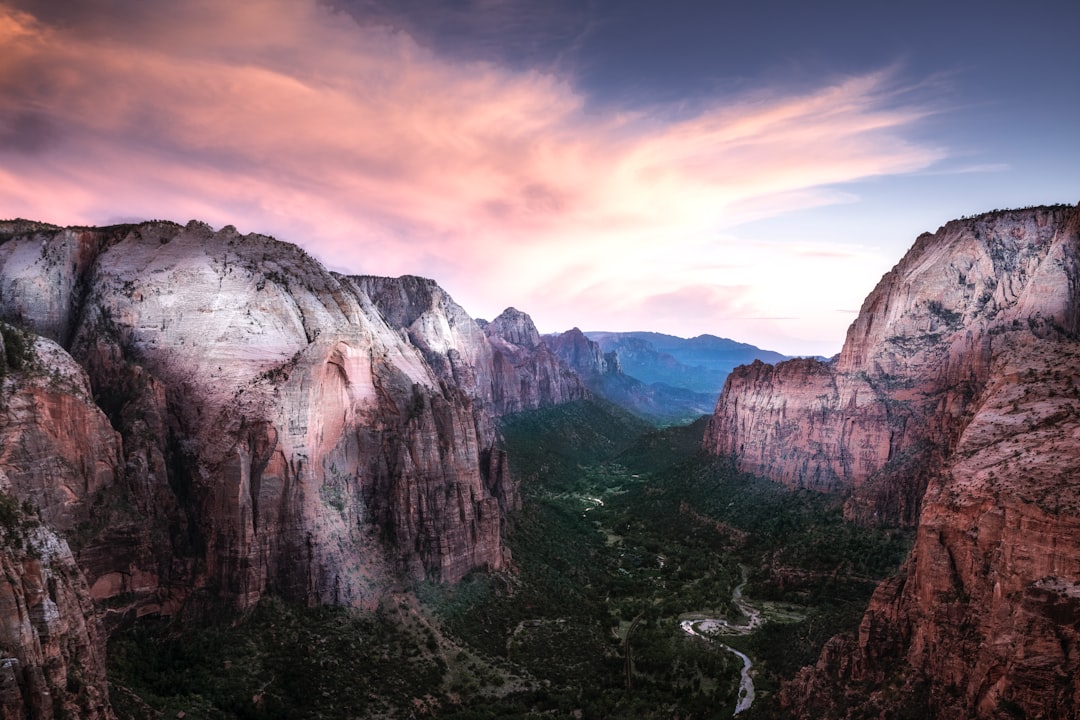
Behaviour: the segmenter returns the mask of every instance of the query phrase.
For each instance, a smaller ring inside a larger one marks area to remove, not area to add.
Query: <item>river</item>
[[[742,567],[742,581],[732,592],[732,602],[747,619],[746,623],[732,624],[725,618],[700,617],[681,620],[680,628],[687,634],[709,640],[715,640],[717,635],[746,635],[757,629],[764,621],[759,611],[745,603],[742,598],[742,590],[746,583],[747,569]],[[723,643],[719,643],[721,647],[739,657],[743,664],[741,672],[739,694],[733,717],[751,708],[755,695],[753,682],[750,672],[753,663],[747,655]]]

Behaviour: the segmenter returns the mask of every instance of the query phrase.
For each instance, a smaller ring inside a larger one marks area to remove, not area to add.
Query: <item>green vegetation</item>
[[[29,220],[22,218],[7,219],[0,220],[0,245],[18,236],[33,233],[46,233],[59,231],[61,227],[47,223]]]
[[[109,647],[111,694],[118,717],[176,717],[181,710],[189,718],[322,718],[381,717],[396,708],[403,710],[426,694],[422,689],[438,688],[445,667],[415,633],[382,615],[365,616],[339,608],[300,608],[272,599],[263,601],[248,615],[179,632],[167,625],[142,624],[113,639]]]
[[[855,628],[877,582],[894,572],[905,556],[911,540],[909,532],[861,527],[842,520],[842,499],[806,490],[792,491],[777,484],[738,472],[722,461],[698,458],[658,474],[605,504],[612,521],[597,515],[596,520],[622,527],[635,540],[634,551],[640,553],[642,548],[663,548],[673,576],[682,583],[663,591],[663,609],[668,613],[704,610],[723,586],[734,582],[736,564],[749,568],[745,596],[764,613],[767,622],[751,635],[727,638],[724,642],[751,655],[755,663],[758,700],[748,717],[769,717],[771,694],[782,678],[791,677],[800,667],[815,662],[825,640],[840,632]],[[730,616],[735,608],[714,602],[711,610]]]
[[[581,402],[507,418],[502,428],[513,471],[522,480],[523,510],[514,517],[509,542],[516,568],[513,573],[475,573],[453,587],[420,582],[367,615],[342,609],[296,607],[268,599],[249,614],[195,629],[143,624],[115,637],[110,646],[110,676],[120,718],[173,717],[182,709],[186,718],[388,717],[519,718],[523,717],[642,718],[729,718],[735,703],[741,662],[715,644],[685,635],[678,624],[686,616],[740,618],[732,591],[745,581],[744,598],[768,620],[755,632],[723,640],[753,657],[758,700],[742,718],[773,717],[778,682],[816,658],[826,638],[854,628],[876,582],[896,570],[911,539],[899,531],[862,528],[843,522],[840,499],[809,492],[796,492],[737,472],[729,465],[698,453],[702,425],[655,430],[609,405]]]
[[[650,424],[606,401],[592,400],[574,402],[515,415],[505,419],[502,428],[514,472],[521,479],[524,493],[533,496],[557,490],[580,490],[581,469],[601,463],[632,447],[633,443],[652,429]]]
[[[0,491],[0,548],[17,553],[24,553],[33,557],[38,557],[38,550],[35,546],[30,536],[30,532],[41,525],[37,509],[30,500],[24,500],[21,504],[17,499],[6,492]]]
[[[2,341],[3,352],[0,352],[0,378],[9,370],[19,371],[29,367],[34,358],[33,349],[34,340],[30,333],[22,329],[6,323],[0,322],[0,337]]]

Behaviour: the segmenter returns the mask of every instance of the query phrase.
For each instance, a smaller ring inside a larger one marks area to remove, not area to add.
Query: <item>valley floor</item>
[[[838,499],[784,488],[734,471],[722,461],[699,455],[701,423],[656,431],[605,405],[581,402],[512,417],[502,427],[514,473],[522,482],[524,505],[509,532],[515,570],[496,574],[476,573],[453,587],[419,582],[384,600],[373,615],[336,608],[300,608],[270,598],[246,615],[195,628],[143,623],[113,637],[109,650],[112,699],[120,718],[194,718],[499,717],[672,718],[779,717],[775,703],[779,682],[815,660],[826,638],[855,626],[877,581],[895,571],[908,549],[910,535],[899,530],[871,530],[843,522]]]

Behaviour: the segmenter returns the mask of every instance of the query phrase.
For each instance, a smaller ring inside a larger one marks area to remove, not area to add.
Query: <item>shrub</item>
[[[29,366],[33,358],[33,337],[29,332],[5,323],[0,323],[0,336],[2,336],[4,352],[0,361],[0,373],[7,369],[22,370]]]

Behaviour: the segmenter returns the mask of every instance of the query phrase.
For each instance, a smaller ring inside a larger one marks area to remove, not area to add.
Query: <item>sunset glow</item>
[[[826,73],[811,83],[761,84],[688,102],[598,103],[574,70],[450,54],[380,16],[363,23],[362,10],[308,0],[219,3],[187,0],[168,4],[145,3],[111,15],[84,9],[67,21],[34,2],[0,5],[0,84],[7,102],[0,112],[0,216],[33,218],[59,224],[100,224],[155,218],[237,225],[241,232],[264,232],[303,246],[334,270],[358,274],[419,274],[435,278],[475,317],[490,317],[511,304],[532,314],[542,332],[566,329],[654,330],[687,336],[709,332],[792,353],[834,353],[862,298],[919,232],[971,210],[966,199],[930,226],[864,225],[860,233],[796,232],[768,220],[829,207],[858,209],[860,184],[947,170],[982,150],[942,140],[926,130],[950,112],[946,79],[912,76],[899,59],[865,70]],[[1008,175],[1008,162],[978,154],[976,174]],[[1044,202],[1077,201],[1080,188],[1074,180]]]

